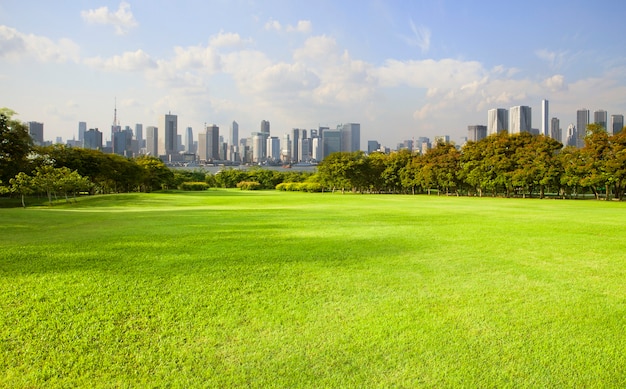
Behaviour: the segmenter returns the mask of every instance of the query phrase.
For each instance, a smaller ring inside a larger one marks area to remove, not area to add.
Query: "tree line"
[[[587,193],[592,193],[596,198],[623,199],[626,180],[626,130],[611,136],[598,124],[588,125],[584,148],[563,147],[561,143],[551,138],[524,133],[509,135],[505,132],[487,137],[477,142],[468,142],[460,149],[449,143],[439,143],[423,155],[404,150],[389,154],[377,153],[367,155],[362,152],[336,153],[329,156],[319,165],[317,178],[326,190],[380,193],[430,193],[435,191],[439,194],[537,197],[544,198],[548,192],[555,196],[572,198]]]

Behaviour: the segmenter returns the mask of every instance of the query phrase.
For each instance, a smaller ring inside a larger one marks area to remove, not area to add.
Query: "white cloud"
[[[567,53],[565,52],[560,52],[550,51],[546,49],[540,49],[535,52],[535,55],[539,58],[547,62],[551,68],[555,69],[559,69],[563,65],[565,57]]]
[[[430,49],[431,31],[427,27],[421,26],[416,26],[413,20],[410,18],[409,22],[411,30],[413,34],[412,36],[401,36],[406,43],[411,46],[418,47],[421,49],[422,53],[426,53]]]
[[[549,90],[553,92],[565,90],[568,88],[565,84],[563,75],[557,74],[545,80],[544,83]]]
[[[274,30],[279,31],[283,28],[282,27],[279,21],[273,20],[270,19],[264,26],[266,30]]]
[[[137,26],[138,24],[133,15],[129,3],[122,1],[116,12],[109,11],[108,7],[104,6],[99,8],[85,11],[81,11],[81,17],[89,23],[95,24],[110,25],[114,26],[116,34],[120,35],[124,35],[131,29]]]
[[[135,71],[141,71],[157,67],[157,64],[147,53],[140,49],[133,52],[126,52],[121,55],[117,55],[107,59],[103,59],[100,57],[88,58],[83,61],[89,66],[106,70]]]
[[[309,33],[312,31],[312,25],[311,21],[307,20],[299,20],[296,26],[287,25],[286,31],[290,32],[294,32]]]
[[[0,28],[0,58],[5,58],[15,60],[19,60],[25,57],[32,57],[41,62],[54,62],[61,63],[71,61],[78,62],[79,54],[79,48],[77,44],[68,39],[62,38],[56,42],[46,37],[22,33],[13,28],[2,25]]]
[[[238,33],[224,33],[222,30],[218,35],[212,36],[209,41],[209,45],[216,48],[223,47],[234,47],[236,48],[243,47],[252,42],[252,39],[245,40],[240,37]]]

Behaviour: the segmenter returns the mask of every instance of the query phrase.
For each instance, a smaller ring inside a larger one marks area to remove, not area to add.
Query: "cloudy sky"
[[[345,122],[360,122],[362,148],[370,138],[392,147],[405,139],[448,134],[457,143],[471,124],[486,124],[487,109],[527,104],[533,108],[533,127],[540,128],[540,100],[550,99],[550,116],[560,117],[562,129],[575,120],[576,108],[605,109],[610,114],[626,114],[626,47],[625,34],[626,1],[532,0],[526,2],[445,0],[438,1],[320,0],[315,1],[193,0],[62,1],[1,0],[0,11],[0,105],[17,110],[19,120],[44,122],[45,139],[76,137],[79,121],[86,121],[89,128],[97,127],[109,138],[116,98],[120,125],[157,125],[159,116],[168,112],[178,115],[179,132],[191,125],[196,135],[205,124],[217,123],[227,140],[230,122],[237,120],[242,138],[259,129],[261,120],[270,120],[272,135],[281,136],[292,128],[332,127]]]

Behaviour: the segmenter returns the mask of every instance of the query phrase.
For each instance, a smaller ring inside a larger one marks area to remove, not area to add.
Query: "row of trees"
[[[361,152],[345,153],[335,153],[326,158],[318,167],[318,181],[329,190],[389,193],[430,193],[433,189],[439,193],[479,195],[532,196],[536,194],[542,198],[548,193],[554,193],[564,197],[588,192],[600,197],[622,199],[626,182],[626,130],[611,136],[596,123],[589,126],[584,148],[563,148],[561,143],[551,138],[524,133],[512,135],[505,133],[490,136],[478,142],[469,142],[460,150],[450,143],[440,143],[423,155],[413,154],[406,150],[389,154],[375,153],[368,156]]]

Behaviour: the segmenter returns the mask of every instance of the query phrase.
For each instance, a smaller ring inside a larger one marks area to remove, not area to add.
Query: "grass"
[[[214,190],[201,193],[134,194],[85,198],[75,204],[0,210],[0,386],[17,387],[119,386],[234,387],[626,387],[626,254],[623,237],[626,204],[613,202],[286,193]]]

